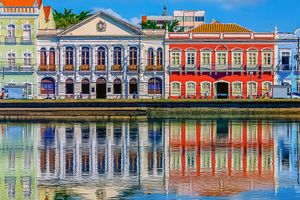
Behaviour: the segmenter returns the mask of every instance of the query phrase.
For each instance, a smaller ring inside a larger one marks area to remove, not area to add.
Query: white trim
[[[202,51],[200,55],[201,57],[201,61],[200,59],[201,62],[200,67],[206,67],[211,68],[212,66],[212,52],[210,51]],[[203,55],[204,53],[208,53],[210,56],[210,61],[208,65],[203,64]]]
[[[241,67],[243,64],[244,58],[243,60],[244,52],[244,51],[237,50],[233,50],[232,52],[231,50],[231,66],[236,67]],[[234,65],[234,54],[236,53],[240,53],[241,54],[240,59],[241,57],[241,64],[239,65]]]
[[[251,95],[249,86],[251,86],[248,84],[253,83],[255,83],[256,88],[255,86],[256,92],[256,93],[252,95],[258,95],[258,89],[257,91],[258,87],[258,82],[254,81],[248,81],[247,84],[247,96],[250,96]],[[252,92],[253,94],[253,91]]]
[[[171,82],[170,86],[171,84],[171,96],[177,96],[177,97],[181,96],[181,82],[177,81],[172,81],[174,82]],[[173,84],[175,84],[178,83],[179,85],[179,93],[178,94],[174,94],[173,88]]]
[[[191,50],[187,50],[189,51],[185,51],[185,66],[190,67],[195,67],[197,63],[197,51]],[[188,64],[188,53],[194,53],[194,64]]]
[[[189,81],[185,83],[186,95],[192,95],[196,96],[197,92],[197,83],[194,81]],[[194,94],[187,94],[188,88],[188,84],[190,83],[194,84],[195,88],[194,86]]]
[[[200,93],[201,97],[203,95],[205,95],[202,90],[203,84],[205,83],[209,83],[209,91],[208,96],[212,95],[211,94],[212,82],[206,81],[204,81],[200,83]]]
[[[231,89],[231,94],[232,96],[236,96],[243,95],[243,82],[241,81],[236,81],[232,82],[231,86],[232,84]],[[234,84],[236,83],[240,83],[241,85],[241,94],[235,94],[233,90],[234,88]]]

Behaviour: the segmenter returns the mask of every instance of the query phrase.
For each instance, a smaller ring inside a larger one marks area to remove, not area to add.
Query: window
[[[218,66],[221,67],[219,66],[223,67],[227,65],[227,53],[221,52],[223,53],[218,52],[220,53],[217,53],[217,66]]]
[[[202,60],[201,65],[206,67],[210,66],[211,62],[211,53],[207,52],[205,52],[203,53],[202,54],[201,62]]]
[[[16,54],[14,53],[9,53],[8,56],[8,66],[11,67],[15,67],[16,65]]]
[[[149,79],[148,84],[148,94],[162,94],[162,80],[160,78],[156,77]]]
[[[256,67],[257,63],[257,52],[248,52],[247,60],[247,64],[251,67]]]
[[[232,88],[232,95],[235,96],[241,96],[242,94],[242,83],[240,82],[234,82]]]
[[[27,66],[31,66],[31,53],[24,53],[24,65]]]
[[[130,47],[129,52],[129,65],[132,66],[137,66],[137,48],[135,47]]]
[[[184,19],[184,21],[189,22],[193,22],[194,21],[194,17],[192,16],[185,16]]]
[[[81,90],[82,94],[89,94],[90,92],[90,83],[88,79],[83,79],[81,85]]]
[[[271,67],[272,63],[272,52],[263,52],[263,67]]]
[[[171,85],[171,96],[180,96],[181,94],[181,84],[178,82],[172,82]]]
[[[181,63],[181,53],[179,52],[171,52],[171,66],[174,67],[180,67]]]
[[[282,52],[281,55],[281,61],[283,70],[289,70],[290,66],[291,54],[290,52]]]
[[[192,96],[196,95],[196,84],[193,82],[188,82],[186,85],[186,95],[188,96]]]
[[[114,65],[119,66],[123,65],[122,64],[122,54],[121,47],[114,47]]]
[[[66,94],[74,94],[74,84],[73,79],[70,78],[66,80]]]
[[[248,95],[252,95],[251,94],[253,95],[257,95],[257,86],[256,82],[248,82],[248,88],[247,86],[248,90]]]
[[[40,51],[40,65],[42,66],[46,66],[47,64],[47,52],[45,48],[42,48]]]
[[[8,26],[8,37],[11,38],[15,38],[15,25],[11,24],[9,25]]]
[[[232,65],[235,67],[241,67],[242,65],[242,52],[233,52],[232,57]]]
[[[73,61],[74,57],[74,51],[72,47],[67,47],[66,50],[66,65],[69,66],[71,65],[72,67],[74,64],[74,59]]]
[[[132,78],[129,82],[129,93],[132,94],[138,94],[138,89],[137,80],[133,78],[133,80]]]
[[[210,96],[211,92],[211,88],[210,90],[211,84],[208,82],[203,82],[201,85],[201,94],[204,96]]]
[[[23,27],[23,41],[30,41],[31,39],[31,26],[29,24],[25,24]]]
[[[82,55],[81,61],[82,59],[82,64],[83,66],[90,65],[90,51],[89,47],[82,47],[82,53],[81,57]]]
[[[195,16],[195,21],[198,22],[204,22],[204,16]]]
[[[162,66],[163,64],[163,51],[160,47],[158,50],[157,48],[157,53],[156,62],[157,66]]]
[[[268,97],[271,92],[271,88],[272,84],[271,82],[263,82],[262,85],[262,95],[267,95]]]
[[[154,52],[152,48],[150,48],[149,50],[148,48],[147,58],[147,62],[149,66],[153,66],[154,64]]]
[[[105,56],[106,52],[104,47],[99,47],[97,53],[97,64],[100,66],[105,66],[106,64],[105,60]]]
[[[115,79],[113,83],[114,93],[115,94],[122,94],[122,83],[120,79]]]
[[[189,66],[195,66],[196,64],[196,52],[187,52],[186,55],[186,65]]]
[[[55,66],[55,49],[53,48],[51,48],[49,52],[49,65],[51,66]]]
[[[41,94],[55,94],[55,83],[54,79],[47,77],[41,80]]]

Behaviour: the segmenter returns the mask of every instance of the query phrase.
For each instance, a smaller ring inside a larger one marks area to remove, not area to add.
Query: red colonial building
[[[166,53],[168,57],[166,61],[169,66],[169,84],[166,85],[166,91],[169,90],[169,98],[250,98],[265,97],[270,95],[270,87],[273,83],[274,75],[274,33],[257,33],[236,24],[222,24],[218,22],[214,22],[210,24],[204,24],[187,32],[181,33],[170,33],[166,34]]]

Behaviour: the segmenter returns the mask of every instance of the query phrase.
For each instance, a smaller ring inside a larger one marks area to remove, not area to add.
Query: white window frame
[[[252,95],[256,95],[254,96],[258,95],[258,89],[257,91],[258,87],[258,83],[255,81],[250,81],[248,82],[247,83],[247,95],[250,96],[251,96],[250,87],[249,87],[251,83],[255,83],[255,87],[256,85],[255,89],[256,93],[253,93],[253,91],[252,91]]]
[[[181,82],[176,81],[172,81],[174,82],[171,82],[171,96],[177,96],[177,97],[181,96]],[[179,90],[178,94],[174,93],[173,86],[175,84],[179,84]]]
[[[189,96],[196,96],[197,90],[197,86],[196,82],[192,81],[188,81],[190,82],[186,82],[186,95]],[[193,94],[189,93],[188,92],[188,84],[193,84],[194,86],[194,90]]]
[[[232,96],[238,96],[243,95],[243,82],[239,81],[235,81],[233,82],[232,83]],[[239,94],[234,93],[234,84],[237,83],[241,84],[241,93]]]
[[[273,57],[273,52],[269,50],[266,50],[262,51],[262,56],[261,54],[262,58],[262,66],[268,68],[268,67],[272,67],[273,64],[272,63],[273,59],[274,55]],[[270,54],[270,64],[266,64],[265,62],[265,58],[266,54]]]
[[[272,86],[272,82],[270,81],[265,81],[263,82],[262,83],[262,95],[265,95],[266,93],[265,89],[264,91],[265,87],[264,89],[264,84],[270,84],[270,86]],[[267,89],[269,89],[268,93],[269,92],[270,94],[271,90],[271,87]]]
[[[24,24],[23,27],[23,40],[28,40],[26,41],[31,40],[31,29],[32,31],[31,26],[30,24]]]
[[[232,67],[239,68],[237,67],[242,67],[243,63],[243,51],[241,50],[235,50],[233,51],[232,52],[232,62],[231,60]],[[241,61],[240,65],[235,64],[234,61],[235,56],[233,55],[237,54],[238,52],[240,55],[240,59]]]
[[[228,65],[228,52],[226,51],[217,51],[216,54],[216,68],[220,68],[223,69],[227,67]],[[224,56],[222,55],[225,54],[225,62],[224,64],[220,62],[219,57],[220,55]]]
[[[30,52],[25,52],[23,55],[24,62],[24,66],[31,66],[32,64],[32,53]]]
[[[251,50],[247,52],[247,67],[256,67],[258,64],[258,51],[256,50]],[[254,52],[256,56],[254,57],[256,57],[255,62],[255,64],[251,63],[250,62],[250,54],[253,54]]]
[[[16,36],[16,25],[14,24],[9,24],[7,27],[7,32],[8,30],[7,34],[9,35],[6,35],[10,38],[15,38]],[[12,28],[13,25],[14,28]]]
[[[179,50],[175,51],[171,51],[170,54],[170,66],[173,67],[181,67],[182,63],[182,55],[181,51],[177,51]],[[177,63],[173,62],[173,59],[175,54],[178,54],[179,56],[179,63]]]
[[[197,62],[196,63],[197,59],[197,52],[193,50],[187,50],[185,53],[185,62],[187,67],[195,67]],[[188,64],[189,58],[189,57],[191,58],[192,56],[188,56],[190,55],[188,54],[193,55],[194,59],[193,58],[194,62],[193,64]]]
[[[201,67],[204,67],[211,68],[212,62],[212,52],[210,51],[205,51],[201,52]],[[208,64],[204,63],[203,62],[204,58],[203,60],[203,55],[205,54],[209,54],[209,63]]]
[[[9,52],[7,55],[7,61],[8,67],[13,67],[17,66],[16,59],[17,56],[15,52]],[[14,65],[11,64],[15,63],[14,64]],[[12,56],[13,55],[15,56]]]
[[[211,96],[211,91],[212,83],[207,81],[203,81],[202,83],[201,81],[201,96],[205,96],[205,94],[202,89],[203,89],[203,85],[206,83],[210,84],[209,85],[209,91],[208,96]]]

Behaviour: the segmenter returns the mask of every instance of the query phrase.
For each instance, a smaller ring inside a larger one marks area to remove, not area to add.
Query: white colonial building
[[[37,46],[38,50],[38,88],[39,98],[58,98],[63,99],[67,98],[84,99],[89,98],[93,99],[100,98],[114,99],[119,98],[161,98],[165,96],[164,82],[167,77],[164,65],[164,54],[163,41],[164,35],[160,34],[147,34],[143,32],[136,27],[115,17],[103,12],[98,12],[87,19],[65,30],[39,30]]]

